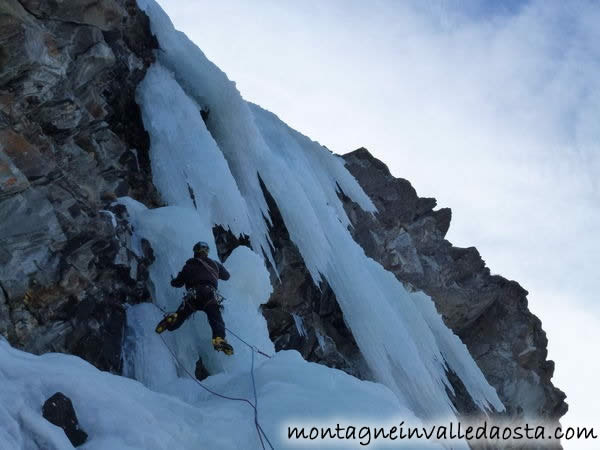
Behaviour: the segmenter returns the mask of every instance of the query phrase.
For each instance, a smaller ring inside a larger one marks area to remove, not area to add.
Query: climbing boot
[[[178,313],[171,313],[167,315],[159,322],[159,323],[155,329],[156,333],[160,334],[166,330],[171,330],[172,324],[173,326],[176,322],[178,317]]]
[[[233,348],[224,338],[220,337],[215,337],[212,341],[214,349],[217,351],[221,351],[227,355],[232,355],[234,352]]]

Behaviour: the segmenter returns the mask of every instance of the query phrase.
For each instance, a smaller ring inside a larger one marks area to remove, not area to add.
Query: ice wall
[[[207,224],[216,223],[250,234],[254,250],[270,255],[265,218],[270,218],[259,183],[259,175],[276,201],[292,239],[297,245],[315,281],[324,276],[333,288],[345,317],[364,356],[376,376],[420,417],[453,416],[453,407],[446,393],[451,388],[445,373],[447,367],[464,376],[466,388],[480,408],[504,409],[494,390],[490,387],[462,344],[444,325],[428,297],[407,292],[395,277],[369,258],[352,239],[347,229],[349,221],[337,196],[338,186],[364,209],[373,212],[373,205],[339,159],[318,144],[289,128],[274,115],[244,101],[232,82],[183,34],[176,31],[167,16],[153,0],[140,0],[139,4],[150,17],[152,29],[161,44],[157,63],[140,87],[139,98],[151,137],[154,177],[167,182],[166,200],[180,205],[183,188],[171,189],[170,183],[179,182],[181,170],[178,166],[153,162],[157,158],[162,161],[175,147],[185,163],[185,178],[197,184],[205,183],[207,192],[223,185],[226,198],[231,198],[231,204],[214,196],[196,201],[199,213],[207,215]],[[212,175],[208,178],[197,172],[191,161],[198,161]],[[205,125],[199,114],[193,112],[194,107],[210,110]],[[186,112],[184,122],[174,123],[180,104]],[[186,145],[197,140],[207,145]]]

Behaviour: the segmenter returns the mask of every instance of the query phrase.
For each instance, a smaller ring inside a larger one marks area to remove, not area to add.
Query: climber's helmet
[[[209,246],[206,242],[202,241],[196,243],[193,248],[194,254],[199,254],[208,255],[209,251]]]

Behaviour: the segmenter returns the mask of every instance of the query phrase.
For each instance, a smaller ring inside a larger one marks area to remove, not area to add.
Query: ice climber
[[[175,278],[171,280],[171,286],[176,287],[181,287],[185,285],[186,293],[181,304],[176,312],[168,314],[156,327],[156,332],[161,333],[166,330],[173,331],[180,327],[187,318],[195,311],[205,311],[212,330],[212,341],[214,349],[223,352],[227,355],[233,355],[233,347],[225,340],[225,327],[218,298],[217,289],[219,279],[228,280],[231,276],[222,264],[208,257],[209,247],[206,242],[199,242],[193,246],[194,257],[187,260],[183,268]]]

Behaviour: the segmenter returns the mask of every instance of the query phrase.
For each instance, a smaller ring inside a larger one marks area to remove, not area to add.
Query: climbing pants
[[[180,327],[191,314],[197,311],[205,311],[209,324],[211,326],[213,339],[217,337],[225,338],[225,325],[221,313],[220,306],[217,300],[216,290],[211,286],[206,285],[188,289],[180,306],[177,311],[177,317],[174,323],[168,328],[172,331]]]

